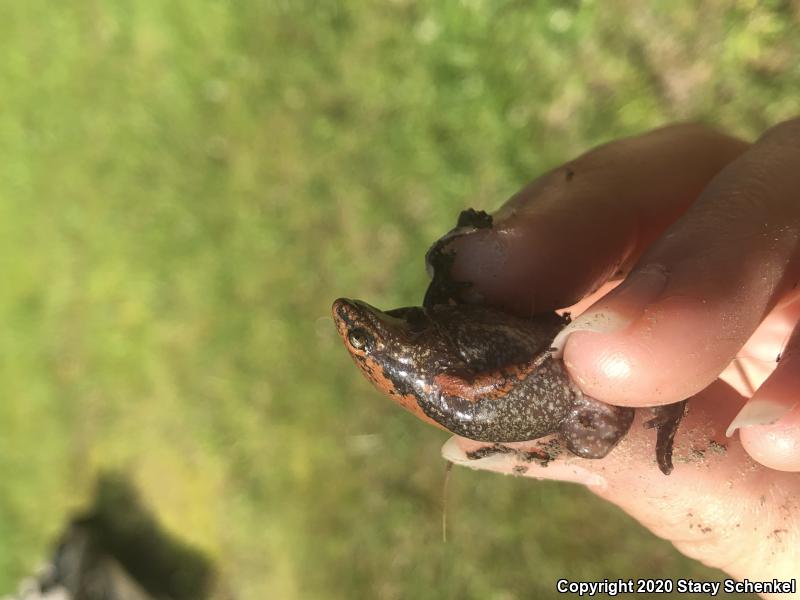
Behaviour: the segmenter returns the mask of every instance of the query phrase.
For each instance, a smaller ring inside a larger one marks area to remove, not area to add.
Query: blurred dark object
[[[119,475],[104,475],[99,479],[93,509],[72,521],[63,535],[51,561],[38,576],[23,583],[15,599],[22,600],[203,600],[209,597],[214,577],[212,562],[198,551],[177,540],[161,528],[154,518],[144,509],[134,488]]]

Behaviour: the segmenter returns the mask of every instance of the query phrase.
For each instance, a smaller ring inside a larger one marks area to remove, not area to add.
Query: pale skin
[[[571,307],[574,323],[555,341],[572,376],[585,393],[615,405],[650,406],[694,398],[675,441],[675,471],[664,477],[653,460],[654,432],[642,427],[642,410],[626,438],[603,460],[588,460],[563,456],[545,468],[529,464],[526,476],[579,482],[620,507],[685,554],[740,579],[762,580],[798,578],[800,567],[800,327],[800,118],[776,125],[751,144],[698,124],[679,124],[601,146],[535,180],[494,214],[494,228],[480,230],[451,242],[456,257],[451,274],[455,280],[472,282],[471,298],[521,314]],[[499,454],[471,462],[463,452],[483,444],[453,437],[442,450],[447,459],[475,468],[511,473],[519,461],[513,454]]]

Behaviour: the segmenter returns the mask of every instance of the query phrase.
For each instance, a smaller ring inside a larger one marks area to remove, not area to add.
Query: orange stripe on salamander
[[[449,431],[444,427],[435,421],[423,412],[418,403],[416,397],[410,394],[402,395],[396,390],[393,382],[384,375],[382,367],[373,359],[369,357],[358,357],[351,354],[355,363],[362,371],[370,382],[392,400],[406,410],[425,422],[433,425],[445,431]]]
[[[539,366],[539,361],[529,362],[478,375],[471,379],[446,373],[434,376],[434,382],[445,395],[462,398],[473,403],[483,399],[489,399],[498,400],[504,397],[510,392],[535,369]]]

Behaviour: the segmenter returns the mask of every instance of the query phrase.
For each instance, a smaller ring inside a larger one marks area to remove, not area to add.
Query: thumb
[[[667,477],[659,471],[655,461],[655,432],[642,426],[649,416],[646,410],[639,410],[630,432],[607,457],[595,460],[582,459],[560,451],[558,441],[552,438],[511,444],[488,444],[454,437],[445,444],[442,451],[444,457],[457,465],[541,479],[554,479],[582,483],[599,496],[619,506],[657,535],[671,541],[681,552],[710,566],[722,569],[734,577],[754,580],[789,579],[796,576],[796,567],[800,562],[800,479],[795,474],[773,471],[754,462],[743,449],[737,438],[725,438],[725,426],[745,401],[732,388],[718,381],[692,399],[675,440],[674,471]]]

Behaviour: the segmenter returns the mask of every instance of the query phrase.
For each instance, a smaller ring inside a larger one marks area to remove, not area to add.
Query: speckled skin
[[[421,307],[410,307],[384,312],[358,300],[338,299],[332,309],[336,326],[356,364],[373,384],[420,419],[464,437],[494,443],[486,448],[487,453],[505,451],[502,442],[528,441],[559,432],[570,451],[584,458],[603,458],[629,430],[635,409],[608,405],[583,394],[567,374],[562,363],[551,356],[550,343],[568,320],[553,313],[536,314],[526,320],[488,307],[460,303],[470,284],[453,280],[449,273],[454,260],[447,243],[459,236],[494,226],[491,215],[470,208],[460,214],[456,226],[432,245],[425,257],[426,266],[432,278]],[[654,416],[644,426],[657,429],[656,457],[659,468],[667,476],[672,470],[673,441],[687,405],[683,402],[651,408]]]
[[[560,433],[573,453],[586,458],[602,458],[628,432],[635,410],[601,403],[583,394],[570,380],[561,362],[550,356],[550,342],[568,321],[554,313],[538,315],[532,319],[522,319],[488,307],[465,305],[434,305],[428,308],[410,307],[384,312],[358,300],[340,299],[334,303],[333,312],[337,328],[356,364],[373,384],[420,418],[461,436],[480,441],[505,442],[533,440],[552,433]]]

